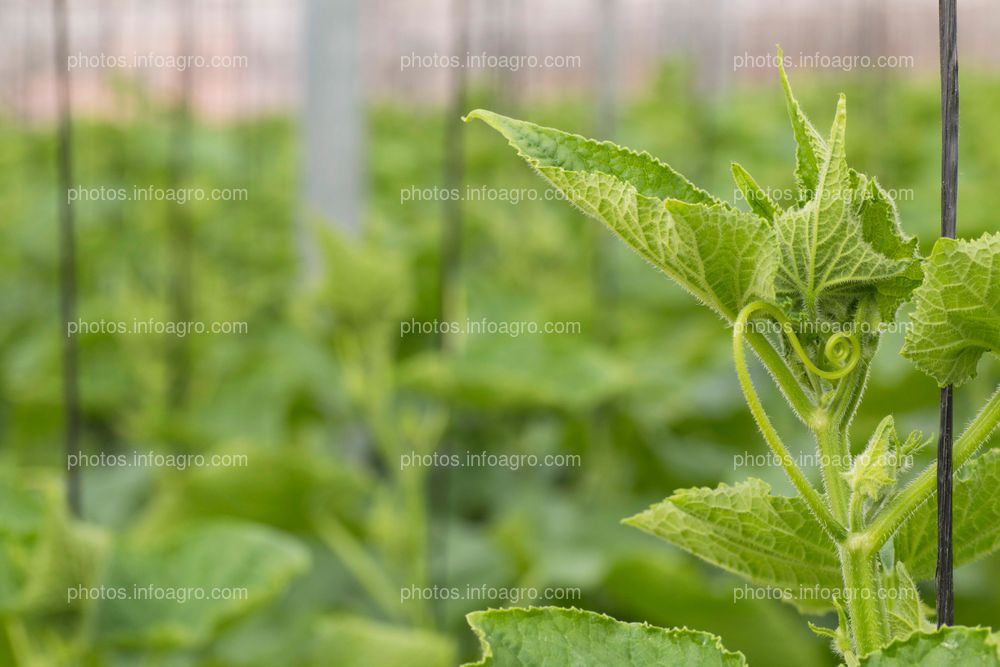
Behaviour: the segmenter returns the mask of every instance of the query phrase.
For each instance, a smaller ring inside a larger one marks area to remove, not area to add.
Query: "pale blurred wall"
[[[735,59],[770,55],[779,41],[791,57],[818,53],[826,57],[904,55],[910,64],[893,70],[893,76],[937,71],[936,1],[928,0],[610,0],[616,13],[616,83],[624,93],[642,86],[664,56],[692,55],[702,87],[715,91],[742,81],[770,80],[769,68],[733,66]],[[193,31],[198,56],[244,56],[245,67],[205,67],[196,71],[194,105],[203,113],[224,117],[293,107],[301,100],[302,6],[297,0],[202,0],[196,3]],[[470,53],[495,57],[523,55],[577,57],[576,66],[560,67],[470,69],[470,76],[527,98],[593,88],[601,80],[599,32],[608,24],[600,19],[604,0],[469,0]],[[449,81],[447,67],[401,67],[405,58],[449,57],[451,0],[359,0],[362,4],[363,81],[369,98],[387,97],[411,103],[442,103]],[[152,53],[162,56],[176,55],[183,14],[171,0],[71,0],[71,54],[90,58]],[[0,0],[0,107],[22,118],[46,117],[52,108],[51,4],[45,0]],[[84,67],[73,69],[75,109],[128,114],[112,91],[117,82],[137,82],[154,97],[171,97],[181,79],[174,68]],[[1000,4],[994,0],[962,0],[959,20],[962,67],[1000,68],[1000,41],[993,37],[1000,20]]]

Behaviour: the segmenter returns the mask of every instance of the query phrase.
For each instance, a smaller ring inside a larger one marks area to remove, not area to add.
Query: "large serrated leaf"
[[[468,114],[464,120],[480,119],[502,134],[524,159],[535,168],[555,169],[585,174],[611,174],[633,186],[641,196],[663,200],[674,199],[691,203],[718,204],[722,202],[696,186],[670,167],[645,152],[636,152],[609,142],[600,142],[577,135],[511,118],[478,108]]]
[[[912,325],[907,334],[902,354],[943,386],[950,384],[959,385],[975,376],[978,362],[984,352],[1000,350],[1000,233],[983,236],[975,240],[939,239],[924,266],[924,282],[914,293],[916,307],[911,319]]]
[[[933,632],[914,634],[905,639],[896,641],[860,659],[860,667],[912,667],[916,665],[923,667],[995,667],[1000,665],[1000,652],[997,645],[997,638],[988,628],[954,627],[945,627]]]
[[[841,589],[841,569],[833,544],[802,499],[770,495],[770,486],[761,480],[750,479],[733,486],[721,484],[716,489],[700,488],[682,490],[625,522],[663,539],[721,568],[745,578],[754,583],[778,589],[787,600],[805,610],[820,611],[832,608],[832,599]]]
[[[607,667],[613,665],[628,665],[632,667],[662,667],[666,665],[689,665],[703,667],[738,667],[747,665],[742,654],[726,650],[718,638],[707,633],[683,629],[663,629],[645,624],[620,622],[608,616],[580,610],[550,607],[540,608],[492,610],[468,615],[468,622],[481,640],[484,656],[482,660],[466,667]]]
[[[528,163],[586,214],[603,222],[634,250],[724,317],[732,321],[745,304],[760,298],[769,299],[774,297],[773,282],[778,260],[771,227],[759,216],[738,211],[691,184],[687,179],[646,153],[637,153],[607,142],[603,143],[478,109],[468,115],[467,120],[480,119],[499,131]]]
[[[969,463],[957,473],[953,491],[953,537],[954,563],[955,567],[971,562],[995,552],[1000,546],[1000,496],[995,492],[1000,484],[1000,450],[989,450]],[[936,564],[937,534],[936,504],[928,502],[920,506],[900,529],[894,539],[895,558],[904,562],[916,579],[928,579],[934,576]]]

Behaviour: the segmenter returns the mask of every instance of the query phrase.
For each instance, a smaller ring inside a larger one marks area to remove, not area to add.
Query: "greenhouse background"
[[[793,489],[769,456],[735,384],[727,326],[593,222],[559,200],[494,134],[461,118],[477,107],[646,150],[722,198],[743,206],[728,166],[738,160],[777,193],[793,189],[794,146],[776,65],[780,43],[797,96],[819,128],[828,126],[840,91],[848,94],[848,157],[895,195],[903,226],[928,251],[939,233],[940,170],[937,2],[920,1],[386,0],[238,1],[0,0],[0,621],[0,665],[435,666],[478,660],[481,648],[464,615],[490,606],[570,605],[665,627],[688,625],[720,635],[754,665],[837,664],[793,607],[619,522],[680,488],[760,477],[782,493]],[[959,235],[998,230],[1000,151],[995,112],[1000,102],[1000,5],[983,0],[960,2],[962,107]],[[901,429],[937,430],[937,388],[899,357],[905,323],[885,338],[854,433],[856,450],[884,415],[893,413]],[[1000,618],[1000,561],[994,556],[956,571],[956,621],[974,625]],[[1000,368],[992,359],[956,396],[956,425],[964,424],[995,386]],[[773,391],[764,397],[791,442],[809,444],[804,429]],[[68,214],[75,228],[75,262],[67,267],[59,226]],[[70,424],[65,383],[78,387],[78,429]],[[69,25],[63,61],[55,38],[60,17]],[[66,501],[69,479],[81,486],[78,512]],[[60,160],[69,148],[69,181],[60,181]],[[73,318],[60,313],[68,289],[74,297]],[[61,113],[60,92],[68,93],[70,117]],[[66,375],[67,349],[79,363]]]

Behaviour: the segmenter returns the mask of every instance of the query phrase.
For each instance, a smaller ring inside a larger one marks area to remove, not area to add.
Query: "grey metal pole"
[[[365,176],[363,166],[364,142],[364,119],[362,73],[362,2],[358,0],[308,0],[305,4],[305,77],[303,111],[302,211],[299,244],[307,274],[312,274],[319,269],[319,257],[310,232],[310,222],[315,219],[326,221],[355,236],[360,233]]]

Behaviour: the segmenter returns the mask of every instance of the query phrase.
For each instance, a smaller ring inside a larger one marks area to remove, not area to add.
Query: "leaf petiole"
[[[738,378],[751,413],[767,443],[780,462],[784,470],[822,526],[835,542],[840,543],[846,536],[846,528],[831,513],[820,494],[809,482],[780,437],[766,413],[756,391],[748,368],[744,346],[744,334],[749,316],[756,310],[774,307],[762,302],[756,302],[744,308],[734,324],[733,335],[733,352]]]

